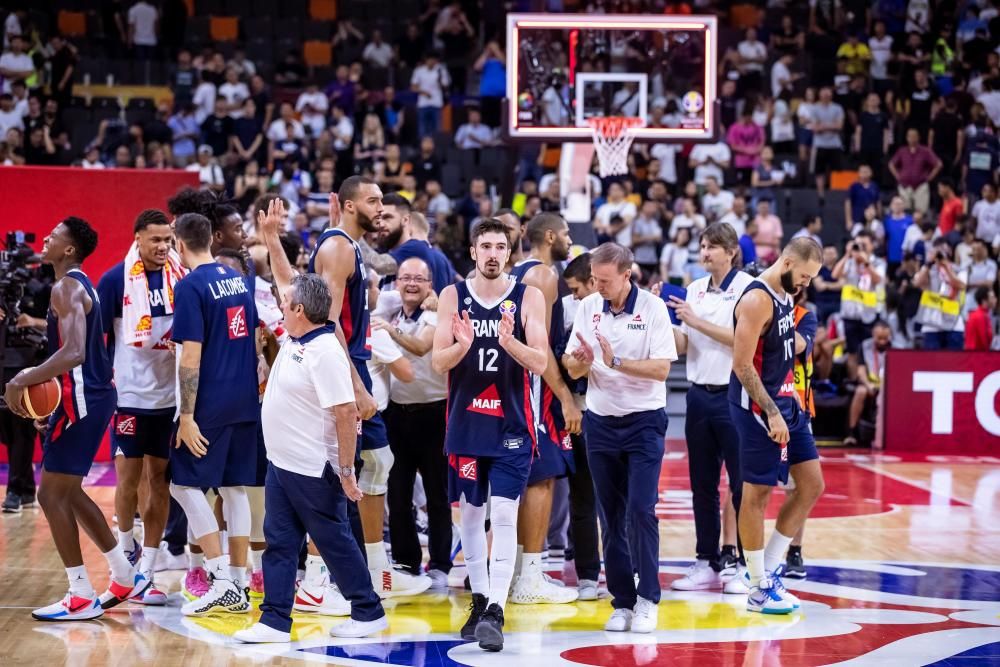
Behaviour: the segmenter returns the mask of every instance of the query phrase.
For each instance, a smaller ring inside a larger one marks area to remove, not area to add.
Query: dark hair
[[[409,200],[395,192],[384,195],[382,200],[383,206],[393,206],[408,213],[412,210],[412,206]]]
[[[822,250],[819,245],[813,239],[806,237],[799,237],[792,239],[784,249],[781,255],[793,257],[800,260],[807,261],[816,261],[818,262],[822,260]]]
[[[285,205],[286,211],[289,210],[289,203],[286,199],[275,193],[266,193],[261,195],[254,201],[253,208],[254,222],[256,223],[257,216],[260,212],[267,213],[270,203],[275,200],[281,200]]]
[[[572,278],[582,283],[588,281],[591,277],[591,260],[589,252],[585,252],[580,255],[568,263],[563,273],[563,278],[567,280]]]
[[[876,328],[882,328],[889,329],[891,333],[891,327],[887,321],[880,318],[875,321],[872,325],[872,331]]]
[[[715,222],[707,226],[702,235],[701,239],[711,246],[717,246],[722,248],[727,251],[732,251],[735,253],[732,259],[732,267],[736,268],[741,267],[743,263],[741,250],[738,236],[734,228],[730,224],[721,222]]]
[[[938,185],[946,187],[950,189],[955,190],[955,184],[954,180],[949,177],[943,177],[939,180]]]
[[[353,201],[358,197],[362,185],[377,185],[373,179],[363,176],[351,176],[343,181],[338,191],[338,198],[341,205],[348,201]]]
[[[212,195],[206,191],[196,190],[190,187],[184,187],[168,200],[168,210],[170,214],[176,217],[189,213],[197,213],[205,216],[211,205]]]
[[[70,216],[61,221],[61,222],[68,230],[78,258],[80,262],[84,261],[96,248],[98,240],[98,235],[88,222],[81,218],[73,216]]]
[[[193,251],[206,251],[210,248],[212,237],[212,224],[207,217],[199,213],[184,213],[178,217],[175,223],[175,236]]]
[[[807,228],[813,224],[819,216],[814,214],[807,214],[804,218],[802,224],[802,228]]]
[[[975,290],[974,297],[977,305],[982,305],[987,302],[992,291],[992,288],[989,286],[980,286]]]
[[[249,271],[247,260],[243,253],[231,248],[221,248],[215,253],[215,257],[219,258],[223,257],[234,260],[239,264],[241,272],[245,275],[248,275]]]
[[[598,264],[614,264],[619,272],[630,270],[634,261],[634,256],[631,250],[623,246],[613,242],[607,242],[600,245],[591,252],[591,265]]]
[[[239,215],[239,211],[232,205],[227,203],[217,203],[212,207],[211,224],[212,232],[222,231],[225,220],[232,215]]]
[[[493,213],[493,218],[498,218],[504,215],[509,215],[515,218],[519,224],[521,221],[521,216],[516,211],[511,208],[500,208]]]
[[[543,242],[546,232],[550,231],[557,232],[564,228],[567,224],[563,218],[558,214],[550,212],[545,212],[537,215],[529,221],[527,225],[526,234],[530,244],[534,246]]]
[[[157,209],[146,209],[139,213],[135,221],[133,228],[134,233],[144,230],[151,225],[169,225],[170,221],[164,213]]]
[[[483,218],[473,227],[470,233],[470,245],[475,246],[479,237],[488,233],[502,233],[510,245],[510,237],[509,232],[506,226],[503,222],[495,218]]]

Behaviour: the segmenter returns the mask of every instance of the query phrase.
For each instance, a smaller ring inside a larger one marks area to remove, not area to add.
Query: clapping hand
[[[593,348],[589,345],[580,332],[576,334],[580,345],[572,352],[572,356],[579,362],[589,366],[593,363],[595,357]]]
[[[595,335],[601,348],[602,354],[602,359],[604,363],[608,368],[612,367],[614,356],[614,352],[609,341],[597,331],[595,331]]]
[[[452,323],[452,333],[456,341],[462,345],[467,351],[472,345],[475,337],[475,333],[467,310],[461,311],[461,316],[457,313],[453,314]]]
[[[505,349],[509,343],[513,340],[514,323],[514,314],[507,312],[502,314],[498,330],[498,341],[501,347]]]

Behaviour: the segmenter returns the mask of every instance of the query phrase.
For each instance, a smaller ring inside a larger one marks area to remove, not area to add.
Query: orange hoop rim
[[[598,133],[602,136],[608,138],[625,135],[631,129],[645,125],[643,119],[639,117],[610,116],[612,117],[591,117],[586,120],[594,132]]]

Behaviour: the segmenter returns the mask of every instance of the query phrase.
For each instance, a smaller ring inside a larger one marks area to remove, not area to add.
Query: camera
[[[45,352],[46,337],[35,329],[17,327],[17,320],[23,308],[41,289],[38,273],[32,265],[37,264],[38,258],[29,244],[35,242],[35,235],[21,231],[11,231],[6,234],[4,248],[0,252],[0,306],[7,315],[0,325],[0,368],[20,368],[33,365],[39,353]]]

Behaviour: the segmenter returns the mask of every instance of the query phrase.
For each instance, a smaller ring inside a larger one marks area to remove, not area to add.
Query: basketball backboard
[[[714,140],[716,116],[717,21],[713,16],[561,14],[509,14],[507,26],[508,81],[507,134],[512,139],[587,141],[593,136],[587,118],[605,116],[630,116],[642,118],[646,126],[633,132],[635,140],[666,142]],[[661,106],[672,98],[679,100],[677,113],[668,116]]]

